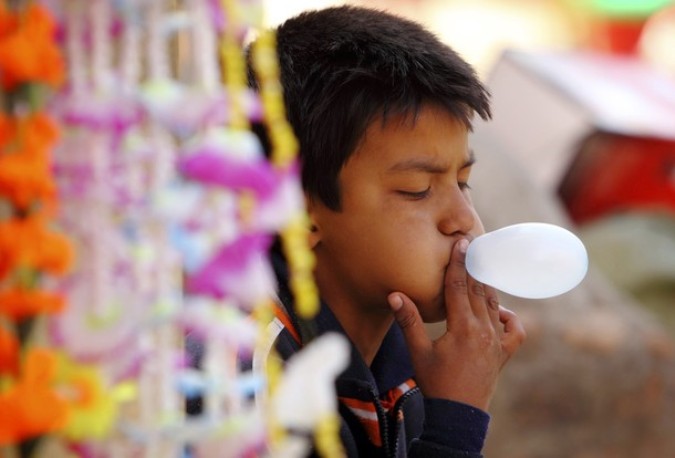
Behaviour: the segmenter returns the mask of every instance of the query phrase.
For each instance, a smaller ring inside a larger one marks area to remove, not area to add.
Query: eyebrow
[[[434,174],[438,174],[446,172],[448,168],[444,166],[434,163],[424,159],[416,159],[416,158],[400,162],[395,164],[388,169],[389,172],[395,172],[416,171]],[[460,170],[470,167],[475,164],[476,158],[473,150],[469,150],[469,156],[465,162],[461,165]]]

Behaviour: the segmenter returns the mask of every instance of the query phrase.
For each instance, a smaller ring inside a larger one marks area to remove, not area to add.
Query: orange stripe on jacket
[[[412,379],[408,379],[407,381],[396,387],[388,391],[385,395],[381,400],[382,405],[387,412],[393,409],[400,397],[402,396],[413,388],[417,386],[415,381]]]
[[[294,326],[285,310],[278,304],[274,304],[274,313],[275,317],[279,319],[284,326],[289,332],[298,345],[302,345],[302,342],[300,336]]]
[[[380,427],[378,419],[376,407],[373,403],[365,401],[361,401],[353,398],[339,397],[339,400],[349,408],[352,413],[356,416],[364,428],[370,441],[377,447],[382,447],[382,442],[380,432]]]
[[[351,412],[357,417],[364,428],[371,442],[378,447],[382,447],[382,442],[380,432],[380,427],[377,414],[377,409],[374,403],[346,397],[340,397],[339,400],[350,409]],[[417,386],[413,379],[410,379],[400,385],[390,390],[382,397],[381,402],[386,412],[390,412],[394,407],[401,396]]]

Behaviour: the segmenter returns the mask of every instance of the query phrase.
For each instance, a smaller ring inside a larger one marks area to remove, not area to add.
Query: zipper
[[[389,442],[389,429],[388,420],[386,412],[379,399],[377,392],[373,388],[369,386],[369,391],[373,399],[377,412],[378,418],[378,422],[380,425],[380,435],[382,440],[383,450],[389,451],[390,447]]]
[[[402,395],[397,401],[392,410],[394,424],[398,424],[398,416],[402,409],[404,402],[413,395],[419,393],[419,387],[415,386]],[[396,458],[399,449],[398,430],[395,430],[396,436],[394,439],[394,446],[392,452],[392,458]],[[403,422],[400,425],[400,427],[404,427]],[[407,446],[407,444],[404,445]]]

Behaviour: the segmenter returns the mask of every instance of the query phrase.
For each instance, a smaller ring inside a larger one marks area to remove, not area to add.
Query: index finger
[[[466,252],[468,245],[468,240],[464,239],[460,239],[453,247],[450,262],[446,274],[444,288],[447,326],[451,328],[452,322],[465,321],[472,315],[471,307],[468,296],[468,275],[466,271],[465,260]]]

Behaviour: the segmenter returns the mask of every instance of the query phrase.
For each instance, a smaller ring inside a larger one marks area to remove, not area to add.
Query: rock
[[[619,288],[627,292],[657,315],[662,323],[668,328],[672,336],[675,336],[675,214],[668,211],[646,210],[638,212],[634,211],[608,216],[591,222],[579,228],[579,234],[586,245],[591,257],[607,276],[609,280]]]

